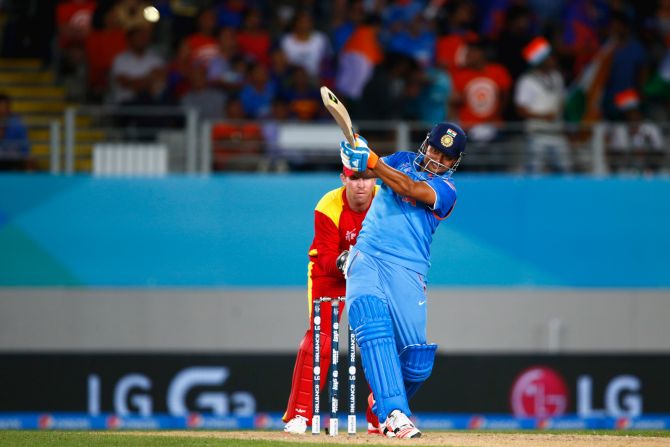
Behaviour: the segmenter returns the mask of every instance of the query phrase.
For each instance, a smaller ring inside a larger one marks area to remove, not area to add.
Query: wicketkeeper
[[[381,424],[380,430],[389,437],[408,438],[420,437],[421,433],[408,418],[411,414],[408,401],[431,374],[437,345],[427,343],[426,335],[427,301],[425,280],[430,264],[430,248],[432,236],[440,222],[449,216],[456,202],[456,190],[451,178],[463,155],[466,143],[466,134],[457,124],[446,122],[433,127],[417,153],[400,152],[381,158],[371,151],[365,139],[358,135],[355,148],[341,141],[341,157],[345,167],[358,172],[372,171],[383,183],[366,217],[356,245],[350,252],[345,270],[346,278],[346,304],[350,325],[354,330],[361,353],[365,376],[372,390],[369,400]]]
[[[313,308],[313,299],[321,297],[336,297],[344,296],[346,283],[342,272],[350,247],[355,244],[359,231],[376,191],[374,177],[344,168],[340,176],[343,186],[326,193],[317,204],[314,214],[314,238],[309,250],[308,279],[308,291],[309,327],[300,344],[294,368],[291,390],[287,409],[283,417],[285,424],[284,431],[295,434],[303,434],[312,419],[313,338],[311,322],[311,312]],[[322,371],[328,371],[331,363],[331,302],[325,302],[321,304],[320,365]],[[322,374],[320,388],[324,388],[327,374]],[[342,315],[344,303],[340,302],[339,316]]]

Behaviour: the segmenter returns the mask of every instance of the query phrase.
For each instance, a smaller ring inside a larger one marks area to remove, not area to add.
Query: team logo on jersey
[[[345,240],[349,242],[352,242],[355,238],[356,240],[357,233],[356,231],[347,230],[345,236]]]

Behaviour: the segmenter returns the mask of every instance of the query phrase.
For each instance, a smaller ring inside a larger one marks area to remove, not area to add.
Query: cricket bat
[[[320,88],[321,97],[325,107],[333,117],[341,129],[347,141],[348,141],[352,148],[356,146],[355,143],[354,132],[352,122],[348,112],[344,105],[331,90],[324,86]]]

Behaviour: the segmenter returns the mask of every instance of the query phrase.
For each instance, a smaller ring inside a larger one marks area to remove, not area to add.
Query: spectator
[[[242,28],[237,33],[237,42],[239,50],[248,60],[260,63],[267,67],[270,65],[270,57],[271,37],[269,33],[263,26],[261,11],[257,8],[252,8],[246,12]]]
[[[216,16],[216,25],[219,27],[231,27],[237,29],[242,25],[243,19],[247,7],[246,0],[219,0],[217,5],[215,6]]]
[[[644,92],[647,103],[652,112],[650,115],[657,121],[666,121],[670,120],[670,33],[667,39],[667,48],[654,74],[647,83],[644,88]]]
[[[657,124],[649,121],[644,121],[640,109],[640,99],[638,93],[633,88],[617,94],[615,98],[615,103],[624,117],[624,121],[613,125],[611,128],[607,154],[611,171],[619,173],[633,172],[645,174],[658,172],[666,157],[662,133]]]
[[[502,119],[502,112],[509,98],[512,80],[508,72],[502,65],[489,62],[486,53],[487,47],[481,42],[473,42],[468,44],[464,67],[455,71],[453,75],[454,91],[454,97],[452,103],[464,128],[468,130],[468,138],[474,142],[487,142],[496,137],[498,127]]]
[[[548,163],[553,171],[566,172],[570,169],[571,163],[568,142],[563,133],[562,117],[565,92],[563,76],[556,68],[556,63],[549,43],[544,37],[536,37],[522,51],[525,60],[530,64],[530,69],[522,75],[517,84],[514,101],[519,116],[525,120],[525,130],[528,141],[527,146],[528,156],[527,171],[531,173],[540,173]]]
[[[109,10],[104,17],[103,29],[93,29],[86,40],[86,58],[88,65],[88,95],[90,99],[97,100],[102,99],[109,88],[110,84],[109,73],[115,57],[126,49],[127,45],[125,32],[118,22],[116,15]]]
[[[275,88],[269,78],[268,70],[261,64],[256,64],[251,69],[248,77],[248,81],[244,84],[240,92],[240,97],[244,110],[245,115],[251,118],[262,118],[269,115],[272,102],[275,97]]]
[[[290,87],[290,82],[292,74],[293,66],[289,63],[285,53],[280,49],[275,49],[271,54],[270,77],[271,80],[276,89],[276,97],[285,97]]]
[[[200,119],[205,120],[220,120],[223,116],[225,101],[225,96],[220,90],[210,87],[207,82],[206,69],[202,64],[194,64],[191,68],[189,77],[190,83],[190,89],[181,99],[181,104],[186,107],[190,107],[194,108],[198,111]]]
[[[648,32],[649,38],[655,53],[662,52],[668,47],[667,43],[670,36],[670,0],[658,0],[655,10],[652,17],[649,17],[645,24],[645,27]]]
[[[386,48],[390,51],[408,55],[414,58],[421,66],[426,67],[432,65],[435,55],[436,36],[433,30],[433,22],[427,20],[420,14],[416,14],[409,22],[406,27],[392,34]]]
[[[197,31],[184,39],[182,43],[187,49],[188,59],[191,64],[195,63],[200,64],[208,65],[211,60],[217,55],[218,49],[218,43],[215,36],[216,24],[216,14],[214,9],[205,9],[198,15],[197,22]]]
[[[154,96],[160,86],[156,81],[164,77],[165,64],[163,60],[150,49],[152,30],[149,25],[138,26],[127,31],[128,49],[118,55],[114,60],[111,71],[113,80],[112,87],[113,102],[117,104],[136,100],[142,94],[150,94]]]
[[[475,12],[474,5],[469,1],[463,1],[461,0],[453,3],[446,16],[447,28],[436,40],[436,48],[435,53],[436,65],[452,72],[465,64],[465,57],[468,43],[477,40],[477,34],[473,31]]]
[[[207,68],[209,82],[214,86],[227,90],[232,89],[232,83],[237,89],[241,83],[242,75],[238,76],[235,82],[231,81],[228,71],[232,71],[232,59],[236,54],[235,30],[231,28],[223,28],[215,32],[216,20],[216,15],[213,8],[206,9],[201,11],[197,18],[198,31],[189,35],[183,39],[178,47],[175,57],[171,61],[169,69],[169,81],[170,89],[176,97],[180,98],[188,89],[188,79],[193,63],[201,64]]]
[[[58,34],[59,64],[58,71],[65,79],[69,96],[81,99],[85,94],[84,88],[85,84],[85,73],[83,69],[86,61],[85,44],[91,29],[92,17],[97,3],[92,0],[71,0],[60,2],[57,7],[56,15]]]
[[[496,42],[496,49],[497,59],[509,72],[515,83],[526,70],[528,65],[520,50],[528,44],[536,33],[534,31],[537,27],[534,21],[535,17],[529,7],[520,5],[513,5],[506,10],[505,17],[505,26]],[[517,114],[517,110],[512,101],[509,101],[506,108],[503,111],[503,118],[507,121],[519,121],[523,118]]]
[[[282,36],[280,44],[282,50],[291,64],[304,67],[309,75],[315,78],[319,78],[330,52],[328,40],[324,33],[314,30],[313,25],[313,19],[311,15],[308,11],[301,11],[296,16],[290,32]]]
[[[298,9],[304,5],[304,2],[300,0],[271,0],[272,7],[271,9],[273,20],[271,25],[272,35],[278,35],[290,29],[292,23],[295,19]]]
[[[145,26],[147,22],[144,16],[144,9],[151,5],[148,1],[142,0],[118,0],[113,10],[117,17],[117,19],[123,28],[128,31],[140,27]]]
[[[609,77],[605,85],[603,106],[606,118],[615,119],[621,115],[621,111],[614,102],[615,95],[629,89],[641,91],[649,76],[648,58],[646,49],[632,32],[630,20],[627,16],[619,13],[613,13],[611,17],[609,36],[610,42],[614,47]]]
[[[56,12],[56,16],[58,31],[58,44],[61,49],[66,50],[77,48],[81,50],[91,29],[92,17],[96,7],[96,2],[93,0],[68,0],[59,2]]]
[[[399,106],[398,109],[400,113],[399,118],[409,121],[419,121],[421,113],[421,94],[424,82],[423,70],[416,65],[408,74],[403,81],[402,85],[403,89],[398,101]]]
[[[448,72],[440,68],[432,67],[422,71],[422,84],[419,102],[419,119],[427,125],[433,125],[440,122],[447,121],[448,117],[449,102],[452,94],[452,82]]]
[[[578,76],[595,57],[600,44],[599,30],[605,26],[607,11],[603,0],[567,0],[561,24],[561,34],[557,51],[567,62],[567,66],[572,68],[571,73],[573,77]]]
[[[402,97],[405,91],[405,85],[418,67],[414,59],[405,55],[390,52],[385,54],[383,62],[376,67],[370,80],[364,89],[361,101],[360,119],[383,120],[398,118],[402,115]]]
[[[30,147],[28,137],[27,129],[20,117],[12,112],[11,103],[11,98],[6,94],[0,92],[0,170],[23,170],[29,167],[29,157]]]
[[[496,42],[496,53],[498,57],[498,61],[507,68],[510,74],[513,79],[518,79],[525,70],[527,66],[527,62],[523,57],[520,49],[524,48],[532,39],[536,27],[533,21],[533,16],[530,9],[524,6],[517,6],[515,5],[506,10],[505,17],[505,21],[506,25],[500,34],[499,38]]]
[[[261,127],[257,122],[247,121],[242,103],[239,99],[234,97],[229,99],[226,105],[225,121],[217,124],[212,128],[213,148],[213,166],[215,170],[238,169],[249,169],[254,170],[258,168],[258,158],[262,152],[263,144],[263,136]]]
[[[554,0],[527,0],[527,6],[532,10],[534,17],[535,15],[541,24],[555,21],[560,15],[565,2],[565,0],[558,1]]]
[[[281,125],[290,119],[290,111],[288,103],[284,100],[279,98],[273,101],[270,116],[262,123],[262,134],[265,141],[265,152],[269,159],[269,167],[276,171],[284,172],[288,170],[289,164],[289,160],[294,159],[296,164],[300,164],[304,162],[302,155],[286,151],[279,144],[279,137]]]
[[[207,76],[210,83],[214,87],[220,88],[229,93],[237,93],[242,87],[247,69],[246,63],[239,53],[237,44],[236,33],[233,28],[226,27],[219,30],[218,37],[218,51],[214,58],[209,62]]]
[[[397,25],[403,26],[409,24],[416,16],[420,15],[424,6],[422,1],[416,0],[394,0],[383,9],[383,19],[386,26]]]
[[[317,86],[313,82],[303,67],[295,67],[291,80],[290,88],[286,91],[285,98],[288,102],[290,113],[299,120],[306,121],[315,120],[321,110],[322,105],[320,93]]]
[[[365,8],[363,0],[355,0],[352,2],[341,1],[335,2],[335,9],[331,37],[333,44],[334,53],[339,54],[349,39],[351,35],[357,27],[364,23],[365,17]]]
[[[654,16],[651,20],[653,24],[652,26],[663,39],[670,34],[670,0],[657,0],[657,7],[654,13]]]

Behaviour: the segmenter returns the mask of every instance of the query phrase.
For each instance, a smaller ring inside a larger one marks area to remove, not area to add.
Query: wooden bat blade
[[[323,85],[320,89],[321,97],[325,107],[333,117],[341,129],[345,137],[351,146],[355,148],[355,141],[352,121],[346,108],[331,90],[324,86]]]

